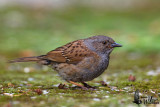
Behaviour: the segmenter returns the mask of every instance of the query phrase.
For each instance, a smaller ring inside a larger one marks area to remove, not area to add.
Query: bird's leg
[[[85,86],[83,87],[92,88],[96,88],[94,87],[93,87],[84,82],[80,82]]]
[[[86,89],[88,88],[84,86],[79,84],[72,81],[67,81],[70,83],[82,88],[83,89],[87,90]]]

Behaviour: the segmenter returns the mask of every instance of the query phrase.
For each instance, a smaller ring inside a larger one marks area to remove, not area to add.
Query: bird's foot
[[[68,82],[77,86],[83,90],[95,90],[95,87],[93,87],[85,83],[82,84],[86,84],[84,86],[79,84],[72,81],[68,81]]]
[[[84,87],[91,89],[96,89],[96,87],[95,86],[91,86],[84,82],[81,83],[85,86]]]

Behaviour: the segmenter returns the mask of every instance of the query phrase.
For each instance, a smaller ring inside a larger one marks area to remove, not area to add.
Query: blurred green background
[[[147,93],[147,95],[155,91],[154,96],[160,98],[159,84],[160,80],[160,60],[159,62],[160,54],[160,0],[82,0],[8,0],[0,0],[0,76],[0,106],[6,107],[10,107],[9,105],[26,107],[31,106],[48,106],[58,106],[68,107],[72,106],[77,107],[86,107],[91,106],[95,107],[100,106],[107,106],[111,107],[118,106],[124,107],[129,105],[133,106],[137,106],[132,103],[133,99],[133,92],[138,88]],[[106,72],[101,76],[90,82],[94,86],[99,86],[100,88],[96,92],[73,90],[59,90],[55,84],[64,83],[56,74],[55,72],[48,72],[52,70],[27,63],[15,64],[8,64],[6,61],[14,58],[21,57],[45,54],[50,51],[71,41],[85,38],[96,35],[105,35],[113,38],[118,43],[122,44],[123,48],[116,48],[111,55],[110,65]],[[117,91],[114,89],[103,87],[96,81],[103,81],[101,80],[107,81],[109,85],[119,90],[126,90],[124,91]],[[48,94],[37,95],[34,89],[47,90]],[[132,82],[128,81],[129,74],[136,76],[136,82]],[[9,97],[11,93],[13,96]]]
[[[107,1],[101,1],[97,2],[93,0],[89,2],[81,1],[74,2],[71,0],[67,2],[69,2],[66,6],[63,0],[60,2],[55,8],[56,4],[50,5],[44,2],[38,2],[32,4],[31,0],[27,5],[25,2],[21,4],[16,3],[5,6],[1,6],[0,11],[0,54],[4,55],[18,53],[24,50],[30,50],[34,51],[39,54],[44,54],[49,51],[68,42],[78,39],[85,38],[90,36],[99,35],[105,35],[114,38],[117,42],[122,44],[124,48],[122,48],[117,51],[126,52],[139,52],[147,54],[160,51],[160,8],[158,4],[159,2],[158,0],[150,1],[138,2],[133,2],[133,0],[130,0],[131,3],[126,6],[126,2],[128,1],[122,0],[122,2],[113,3],[114,5],[108,6]],[[60,7],[59,4],[61,3]]]

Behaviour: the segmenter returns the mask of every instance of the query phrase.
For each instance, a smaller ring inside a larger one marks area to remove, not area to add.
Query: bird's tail
[[[47,55],[40,55],[42,56],[38,56],[26,57],[18,58],[13,60],[7,61],[10,63],[23,62],[37,62],[46,61],[48,60],[44,57]]]

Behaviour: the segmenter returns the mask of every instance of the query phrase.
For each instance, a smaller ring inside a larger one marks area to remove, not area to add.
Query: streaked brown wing
[[[90,56],[90,52],[91,54],[90,50],[86,49],[88,48],[84,46],[83,41],[84,40],[77,40],[79,41],[75,41],[67,44],[61,47],[54,49],[56,50],[50,51],[51,52],[47,53],[46,58],[52,61],[64,63],[63,62],[69,63],[73,63],[73,64],[77,63],[83,59],[84,57],[89,56]]]

